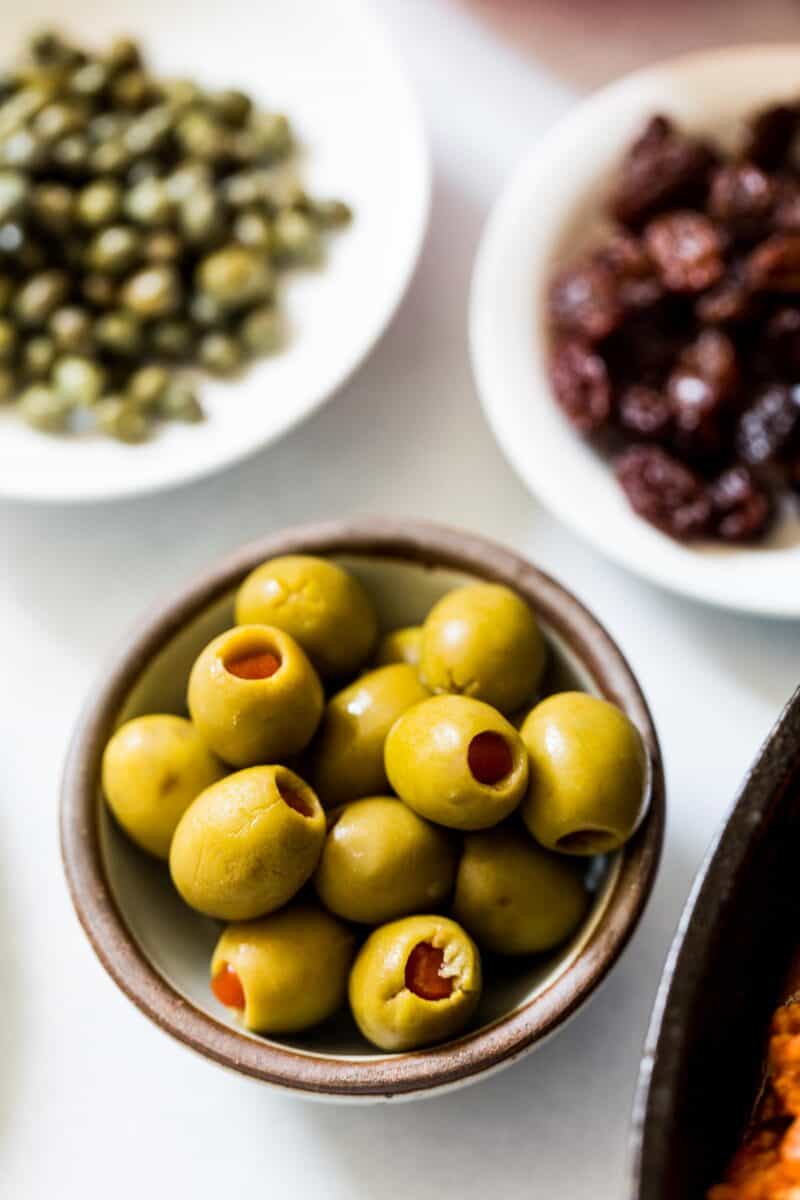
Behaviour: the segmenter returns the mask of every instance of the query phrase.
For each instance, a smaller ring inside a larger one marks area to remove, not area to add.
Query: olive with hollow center
[[[104,751],[102,766],[102,787],[105,798],[118,823],[140,847],[159,858],[167,859],[172,838],[180,818],[201,792],[225,775],[225,768],[206,746],[191,723],[183,717],[167,714],[154,714],[130,719],[113,734]]]
[[[382,926],[372,933],[359,952],[350,975],[349,997],[352,1013],[361,1032],[373,1044],[387,1051],[410,1050],[446,1040],[463,1031],[473,1017],[481,995],[482,978],[480,954],[472,939],[456,922],[442,916],[423,915],[408,917]]]
[[[305,749],[317,729],[323,710],[323,692],[318,676],[299,644],[282,630],[261,624],[238,626],[219,635],[200,653],[191,670],[188,687],[188,705],[190,713],[201,734],[214,751],[226,761],[236,766],[281,761]]]
[[[530,712],[520,731],[531,762],[530,787],[520,812],[531,834],[544,846],[568,854],[591,855],[615,850],[631,837],[643,815],[647,802],[648,757],[640,732],[620,709],[603,699],[580,692],[564,692],[547,697]]]
[[[528,780],[528,758],[520,735],[500,713],[481,701],[458,695],[438,695],[424,700],[400,716],[386,737],[385,764],[389,783],[405,803],[425,818],[455,829],[472,830],[493,826],[508,816],[522,800]]]
[[[224,920],[248,920],[272,912],[286,904],[310,878],[318,862],[325,836],[325,817],[315,793],[298,775],[282,766],[255,766],[234,773],[207,787],[186,810],[178,824],[171,843],[169,859],[172,879],[183,899],[199,912]]]

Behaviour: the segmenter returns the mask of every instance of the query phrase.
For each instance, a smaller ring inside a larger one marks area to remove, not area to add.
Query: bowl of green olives
[[[70,749],[63,780],[60,838],[67,880],[81,924],[106,970],[132,1001],[162,1029],[221,1065],[306,1096],[366,1101],[417,1096],[466,1083],[514,1061],[565,1022],[608,974],[633,932],[652,888],[660,855],[665,813],[664,780],[655,728],[636,680],[610,635],[564,587],[510,550],[467,533],[426,523],[372,518],[328,523],[281,532],[235,552],[165,603],[125,642],[88,702]]]

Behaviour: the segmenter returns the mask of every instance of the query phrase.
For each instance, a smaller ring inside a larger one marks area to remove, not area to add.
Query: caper
[[[66,306],[56,310],[52,315],[48,324],[48,330],[58,350],[79,353],[85,353],[92,348],[92,323],[87,311],[76,306]]]
[[[267,304],[251,310],[243,319],[239,327],[239,335],[244,345],[250,353],[256,355],[272,353],[281,347],[285,339],[284,323],[277,309]]]
[[[221,186],[222,193],[226,202],[235,208],[246,208],[255,205],[262,199],[264,191],[263,181],[255,171],[241,171],[230,175],[224,180]]]
[[[211,331],[203,336],[199,345],[199,355],[201,363],[212,373],[222,375],[232,374],[241,366],[242,358],[240,347],[235,338],[228,334],[216,331]]]
[[[0,166],[15,168],[21,170],[31,170],[40,166],[45,156],[45,147],[28,129],[19,129],[9,134],[0,141]]]
[[[171,132],[172,124],[172,115],[167,105],[157,105],[148,109],[130,123],[124,135],[127,146],[134,155],[146,155],[156,152]]]
[[[225,129],[208,113],[200,111],[190,111],[178,121],[176,135],[183,150],[187,155],[209,162],[214,162],[224,157],[228,149],[228,140]]]
[[[115,302],[117,293],[117,286],[112,276],[98,272],[93,272],[85,275],[82,281],[82,294],[85,299],[96,308],[107,308]]]
[[[120,441],[128,443],[137,443],[146,439],[149,433],[149,422],[141,410],[121,396],[112,394],[104,397],[95,407],[93,411],[97,427],[102,432]]]
[[[0,363],[5,364],[12,362],[15,354],[17,339],[16,330],[12,322],[6,319],[0,319]]]
[[[263,256],[248,248],[234,244],[229,244],[202,260],[197,271],[197,281],[199,288],[225,309],[239,308],[267,296],[272,288],[272,272],[269,264]]]
[[[36,135],[46,142],[53,142],[81,131],[85,123],[86,113],[78,105],[65,102],[55,102],[46,106],[39,111],[33,121],[33,129]]]
[[[159,408],[160,414],[168,419],[174,419],[194,423],[203,420],[205,414],[194,390],[186,381],[174,379],[169,382],[160,400]]]
[[[161,82],[161,90],[168,105],[173,113],[179,113],[202,100],[202,91],[196,83],[188,79],[178,78]]]
[[[33,275],[20,288],[15,296],[14,311],[21,323],[25,325],[43,324],[51,314],[63,301],[69,289],[69,279],[63,271],[53,270]]]
[[[5,222],[0,225],[0,255],[13,256],[17,255],[22,247],[25,239],[25,234],[23,229],[17,222]]]
[[[111,70],[121,70],[138,67],[141,63],[141,55],[138,43],[130,37],[120,36],[114,39],[104,57]]]
[[[333,229],[345,226],[352,221],[352,210],[349,205],[339,200],[334,199],[311,202],[309,212],[318,225],[325,229]]]
[[[7,404],[13,399],[16,391],[16,379],[13,370],[9,367],[0,367],[0,404]]]
[[[318,231],[308,217],[299,212],[289,209],[281,212],[276,216],[273,227],[274,239],[274,252],[277,259],[290,263],[315,262],[320,252],[320,243]]]
[[[112,179],[97,179],[86,185],[78,195],[76,205],[76,214],[81,223],[91,228],[103,226],[114,220],[121,208],[122,190],[118,182]]]
[[[15,283],[12,277],[6,274],[0,273],[0,313],[7,313],[11,307],[14,294]]]
[[[37,62],[43,65],[50,65],[68,61],[74,52],[59,32],[52,29],[44,29],[31,36],[28,43],[31,56]]]
[[[211,188],[214,184],[214,177],[208,165],[194,160],[181,162],[166,178],[164,182],[171,200],[178,205],[196,191],[205,188]]]
[[[138,369],[129,378],[126,391],[129,398],[135,405],[145,411],[152,411],[158,406],[170,382],[170,374],[165,368],[156,364],[151,364]]]
[[[253,150],[246,151],[250,157],[261,162],[275,161],[286,156],[292,147],[292,136],[289,121],[285,115],[277,113],[271,114],[258,114],[248,126],[238,136],[240,140],[239,144],[250,145]]]
[[[145,261],[153,263],[173,263],[180,259],[183,249],[181,241],[175,233],[170,230],[155,230],[144,238],[142,245],[142,255]]]
[[[61,432],[66,428],[71,410],[71,405],[68,399],[60,395],[51,388],[41,383],[36,383],[25,389],[19,397],[18,410],[23,420],[37,430],[48,432]]]
[[[203,292],[194,292],[190,298],[188,307],[190,316],[196,324],[204,328],[212,328],[225,322],[225,312],[218,302]]]
[[[148,76],[141,70],[134,67],[119,74],[113,79],[110,85],[110,93],[114,104],[122,109],[135,110],[141,109],[153,95],[152,83]]]
[[[59,396],[74,405],[82,407],[90,407],[98,401],[102,392],[106,374],[97,363],[83,356],[70,355],[58,359],[54,365],[51,375],[52,384]]]
[[[79,96],[93,99],[101,94],[108,84],[110,72],[106,64],[95,60],[78,67],[71,76],[69,82],[69,88],[72,93]]]
[[[154,177],[149,177],[142,180],[129,189],[124,199],[124,209],[127,215],[139,225],[163,225],[169,221],[173,210],[172,202],[163,181]]]
[[[89,165],[92,170],[100,174],[121,174],[131,163],[131,153],[122,137],[115,137],[102,142],[93,148],[89,156]]]
[[[31,193],[31,211],[38,225],[51,234],[62,236],[71,228],[75,205],[75,196],[73,190],[65,185],[54,183],[43,183],[36,186]]]
[[[245,210],[236,217],[233,227],[233,233],[239,243],[262,252],[268,254],[272,246],[273,241],[271,221],[259,210]]]
[[[145,319],[171,314],[179,307],[181,300],[181,287],[179,275],[174,268],[166,265],[150,266],[139,271],[128,279],[122,290],[122,302],[133,312]]]
[[[188,357],[192,348],[195,335],[191,324],[185,320],[168,318],[157,322],[153,325],[149,333],[149,342],[154,353],[169,359],[178,359]]]
[[[69,174],[78,174],[84,171],[89,164],[91,152],[88,140],[83,134],[73,133],[62,138],[53,145],[51,152],[54,162]]]
[[[27,178],[21,172],[12,170],[1,170],[0,175],[0,222],[13,219],[23,211],[29,194],[29,184]]]
[[[210,187],[202,187],[186,196],[181,202],[179,212],[179,228],[188,242],[195,244],[208,243],[223,230],[224,211],[221,203]]]
[[[26,342],[23,348],[21,362],[24,373],[30,378],[43,379],[49,375],[57,354],[57,348],[52,338],[45,335],[37,335]]]
[[[87,132],[92,142],[96,145],[106,141],[122,137],[130,122],[130,118],[125,114],[107,111],[103,111],[90,118],[87,127]]]
[[[101,349],[119,357],[130,357],[138,353],[142,344],[142,332],[140,323],[133,314],[124,310],[114,310],[98,318],[93,327],[94,340]]]
[[[252,110],[252,100],[244,93],[235,89],[226,89],[210,98],[213,111],[226,123],[234,127],[240,127],[246,122]]]
[[[141,237],[137,231],[126,225],[112,225],[99,231],[89,244],[86,254],[87,264],[92,270],[114,274],[125,272],[138,260],[141,248]]]

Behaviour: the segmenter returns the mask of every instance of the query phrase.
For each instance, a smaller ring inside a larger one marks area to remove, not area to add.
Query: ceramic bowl
[[[65,770],[61,814],[62,849],[67,878],[79,919],[103,965],[131,1000],[162,1029],[217,1062],[251,1076],[310,1096],[369,1099],[415,1096],[473,1080],[517,1058],[563,1024],[609,972],[635,928],[653,884],[661,846],[665,807],[664,784],[656,733],[638,684],[615,643],[586,609],[560,585],[514,553],[469,534],[420,523],[357,519],[288,531],[247,546],[219,563],[166,603],[124,641],[117,657],[107,667],[78,725]],[[634,838],[620,852],[598,861],[592,908],[581,930],[555,954],[531,960],[490,980],[474,1029],[454,1042],[416,1053],[389,1055],[373,1051],[360,1037],[348,1017],[301,1038],[266,1039],[242,1031],[210,995],[207,966],[220,927],[183,906],[163,865],[146,858],[117,830],[101,800],[99,785],[102,750],[118,722],[147,711],[183,711],[186,680],[192,659],[212,636],[231,624],[234,589],[254,566],[271,556],[296,552],[329,555],[355,572],[373,594],[384,629],[419,622],[439,595],[474,578],[500,581],[516,589],[536,610],[553,651],[549,688],[577,687],[606,696],[627,712],[645,737],[652,763],[649,809]]]
[[[635,515],[617,483],[608,461],[575,432],[554,402],[547,367],[550,340],[545,300],[553,268],[577,255],[607,227],[603,209],[612,176],[625,150],[650,116],[664,112],[681,126],[731,145],[755,109],[798,95],[800,44],[743,47],[692,54],[638,71],[588,97],[574,108],[532,147],[497,201],[485,231],[475,265],[470,306],[470,343],[476,380],[487,418],[503,451],[526,485],[559,517],[609,557],[664,587],[719,606],[774,616],[800,617],[800,518],[791,506],[767,542],[756,547],[733,547],[716,543],[678,544]]]
[[[661,981],[643,1058],[634,1116],[632,1197],[636,1200],[703,1200],[709,1187],[721,1179],[758,1095],[770,1016],[779,1003],[782,980],[800,941],[800,898],[797,867],[800,844],[800,689],[793,697],[765,743],[697,877],[674,940]]]

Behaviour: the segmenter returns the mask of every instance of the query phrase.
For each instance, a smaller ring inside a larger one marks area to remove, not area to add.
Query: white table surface
[[[213,1200],[254,1194],[322,1200],[557,1197],[569,1200],[614,1200],[624,1194],[628,1122],[641,1045],[666,948],[695,869],[753,754],[800,677],[800,626],[736,618],[672,598],[610,566],[561,528],[524,492],[490,440],[472,385],[467,357],[465,312],[471,262],[488,205],[521,152],[574,98],[554,75],[510,50],[447,0],[382,0],[381,5],[421,96],[429,123],[436,167],[432,225],[419,272],[394,325],[359,376],[313,420],[245,466],[185,490],[132,503],[90,508],[0,507],[2,550],[0,724],[0,1195],[18,1200],[136,1200],[157,1196]],[[288,523],[357,511],[407,514],[458,523],[506,541],[561,578],[608,624],[637,671],[653,708],[666,759],[669,795],[668,837],[661,875],[640,931],[606,986],[561,1035],[500,1076],[448,1096],[411,1104],[349,1109],[298,1101],[218,1070],[153,1029],[123,998],[95,960],[72,913],[61,873],[57,837],[57,786],[65,745],[82,698],[120,634],[152,600],[234,545]]]

